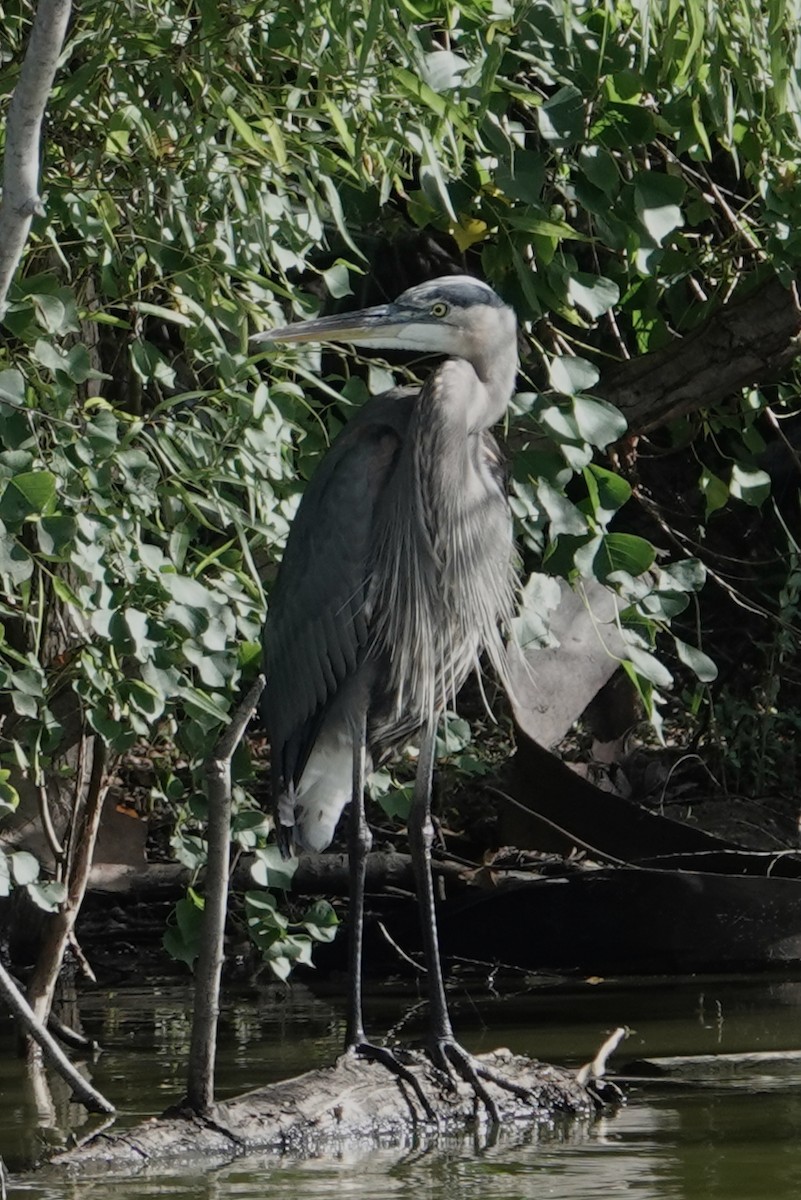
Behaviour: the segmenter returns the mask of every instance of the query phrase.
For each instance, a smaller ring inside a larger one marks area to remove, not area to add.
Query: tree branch
[[[45,1023],[50,1015],[54,995],[66,948],[72,935],[87,885],[108,785],[106,778],[107,750],[99,737],[93,737],[91,775],[84,794],[75,796],[66,866],[67,896],[57,911],[49,916],[37,962],[29,983],[28,998],[37,1019]]]
[[[114,1108],[78,1071],[69,1060],[36,1016],[4,967],[0,963],[0,995],[5,1001],[9,1009],[26,1031],[39,1045],[45,1058],[73,1088],[75,1096],[91,1112],[114,1113]]]
[[[193,1018],[187,1081],[187,1104],[194,1113],[208,1113],[214,1101],[214,1076],[220,983],[224,954],[224,935],[227,910],[230,857],[231,789],[231,759],[253,713],[265,684],[264,676],[260,674],[232,715],[231,720],[214,747],[205,765],[209,806],[207,829],[208,850],[201,946],[195,970]]]
[[[9,108],[6,129],[2,200],[0,204],[0,317],[4,314],[9,286],[21,259],[34,214],[44,213],[38,191],[41,125],[66,34],[71,8],[71,0],[39,0],[28,46]]]
[[[630,433],[645,433],[669,421],[720,402],[737,391],[762,381],[778,379],[787,366],[801,354],[801,308],[796,286],[786,287],[774,276],[746,296],[717,310],[701,327],[657,351],[622,364],[605,378],[597,393],[620,409],[628,420]]]

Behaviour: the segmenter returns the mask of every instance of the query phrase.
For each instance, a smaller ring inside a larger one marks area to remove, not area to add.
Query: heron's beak
[[[389,305],[382,305],[351,313],[314,319],[278,328],[254,336],[250,339],[253,344],[272,343],[344,342],[356,345],[391,345],[405,327],[403,322],[389,317]]]

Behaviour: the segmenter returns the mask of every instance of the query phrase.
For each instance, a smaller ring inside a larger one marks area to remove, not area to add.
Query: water
[[[633,1080],[625,1108],[592,1122],[565,1122],[553,1129],[501,1137],[496,1145],[477,1144],[469,1138],[445,1140],[419,1149],[361,1150],[299,1162],[261,1156],[205,1172],[178,1170],[120,1180],[72,1180],[46,1173],[13,1176],[8,1200],[116,1200],[157,1197],[227,1200],[350,1200],[387,1197],[396,1200],[580,1200],[605,1196],[613,1200],[796,1200],[801,1193],[801,1057],[781,1056],[781,1052],[801,1050],[801,982],[758,979],[583,983],[565,987],[521,986],[498,997],[477,986],[456,993],[453,1016],[463,1042],[478,1051],[502,1046],[574,1067],[591,1057],[609,1029],[623,1023],[633,1029],[616,1062],[660,1058],[663,1074],[656,1080]],[[105,1053],[90,1069],[94,1083],[121,1111],[116,1127],[130,1126],[181,1096],[189,1033],[190,990],[155,985],[82,997],[81,1010],[87,1030],[102,1043]],[[217,1088],[221,1098],[331,1061],[344,1033],[342,1000],[297,986],[238,997],[223,1011]],[[14,1053],[10,1026],[4,1024],[0,1061],[0,1152],[11,1170],[18,1172],[64,1142],[70,1127],[80,1136],[97,1122],[72,1103],[59,1079],[35,1090]],[[368,1023],[384,1030],[406,1012],[404,1037],[418,1033],[420,1013],[409,996],[387,986],[369,998]],[[666,1056],[693,1056],[695,1061],[672,1061]]]

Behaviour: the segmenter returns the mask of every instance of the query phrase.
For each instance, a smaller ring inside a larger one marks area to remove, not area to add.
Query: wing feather
[[[308,486],[292,526],[281,567],[271,595],[264,635],[264,656],[267,684],[262,711],[271,741],[276,796],[297,784],[328,708],[346,680],[357,672],[369,635],[368,595],[376,510],[396,464],[414,395],[391,393],[369,403],[345,429],[321,463]]]

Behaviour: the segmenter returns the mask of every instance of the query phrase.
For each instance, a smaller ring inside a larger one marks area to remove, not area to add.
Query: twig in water
[[[593,1060],[581,1067],[577,1073],[577,1082],[588,1090],[599,1105],[616,1104],[621,1103],[624,1098],[620,1088],[610,1081],[604,1081],[607,1061],[623,1039],[629,1037],[630,1031],[628,1027],[617,1027],[602,1044]]]
[[[397,943],[391,936],[382,922],[378,921],[377,924],[382,935],[388,943],[396,952],[402,960],[412,967],[421,974],[427,974],[426,968],[411,958]]]

